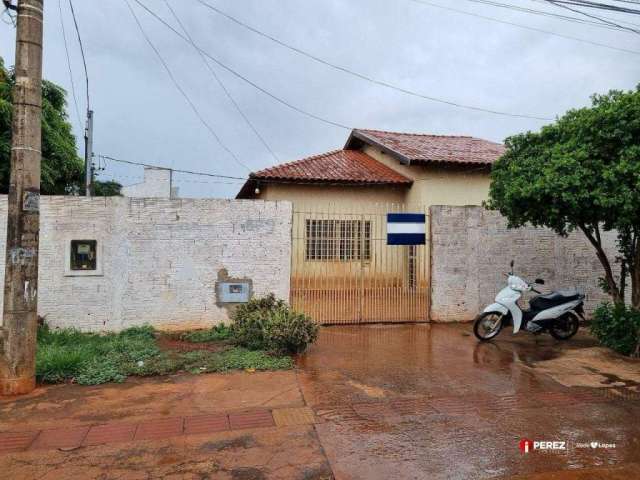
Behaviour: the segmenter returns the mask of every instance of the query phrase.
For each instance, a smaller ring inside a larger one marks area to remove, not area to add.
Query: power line
[[[5,24],[10,25],[16,28],[17,24],[17,14],[13,13],[17,11],[17,6],[12,4],[10,0],[3,0],[4,9],[0,17]],[[8,21],[4,19],[5,15],[8,19]]]
[[[79,110],[79,106],[77,98],[74,79],[71,64],[69,51],[68,44],[64,22],[62,6],[62,0],[58,0],[58,5],[60,21],[66,56],[67,63],[71,85],[72,95],[80,129],[82,129],[83,121]]]
[[[437,4],[424,0],[407,0],[415,3],[461,14],[503,24],[517,27],[562,38],[589,44],[596,46],[632,54],[636,55],[640,55],[640,51],[633,50],[593,41],[581,38],[559,33],[527,25],[517,23],[488,16]]]
[[[128,7],[139,29],[146,41],[155,53],[161,63],[166,71],[175,87],[185,99],[200,121],[224,150],[240,165],[251,172],[251,168],[244,164],[235,154],[231,149],[227,147],[208,122],[204,118],[195,104],[177,80],[167,63],[144,29],[135,12],[129,0],[124,0]]]
[[[170,168],[146,163],[120,159],[111,156],[99,154],[98,157],[107,160],[127,164],[141,166],[149,168],[164,170],[170,170],[177,173],[181,173],[193,175],[210,177],[245,181],[249,177],[239,177],[216,174],[179,169]]]
[[[465,0],[472,3],[473,3],[511,10],[518,12],[541,16],[574,23],[582,24],[590,26],[615,30],[620,30],[619,28],[612,25],[604,24],[602,22],[590,20],[583,18],[555,13],[548,11],[529,8],[516,5],[489,0]],[[543,1],[545,4],[546,0]]]
[[[635,23],[619,19],[615,19],[611,17],[603,16],[602,18],[610,20],[615,20],[619,23],[621,23],[632,26],[639,27],[640,27],[640,24]],[[530,0],[530,1],[548,6],[548,4],[547,0]],[[595,24],[593,25],[599,25],[608,28],[616,29],[615,27],[611,27],[598,22],[593,21],[595,22],[589,22]],[[588,22],[590,21],[583,19],[578,19],[577,17],[573,17],[578,20],[582,20],[583,21]]]
[[[347,130],[352,130],[352,127],[339,123],[309,112],[290,103],[265,89],[222,62],[200,47],[194,44],[198,50],[211,60],[224,69],[274,100],[291,109],[301,114],[326,124],[341,128]],[[164,25],[185,41],[191,44],[188,38],[177,30],[171,25],[141,2],[140,0],[133,0],[158,21]]]
[[[498,115],[512,117],[533,119],[538,120],[553,120],[553,118],[526,114],[518,114],[506,112],[465,104],[427,95],[392,84],[385,81],[379,80],[364,74],[333,63],[283,41],[250,25],[208,3],[203,0],[196,0],[198,3],[242,27],[279,45],[324,65],[365,81],[415,97],[460,108]]]
[[[193,39],[176,13],[168,0],[164,0],[168,8],[186,36],[202,60],[204,64],[235,108],[259,140],[270,154],[276,163],[279,163],[279,159],[275,153],[248,117],[241,108],[230,92],[226,87],[222,80],[208,62],[207,59],[197,47]]]
[[[87,65],[84,50],[84,48],[78,24],[72,0],[69,0],[69,3],[72,15],[76,33],[80,48],[84,68],[86,83],[86,92],[87,112],[90,108],[89,79]]]
[[[612,11],[622,13],[626,13],[638,15],[640,14],[640,10],[632,9],[626,7],[622,7],[610,4],[585,0],[557,0],[556,3],[568,4],[569,5],[582,6],[587,8],[591,8]],[[623,2],[626,3],[636,3],[634,2]]]
[[[596,15],[591,14],[583,11],[579,9],[573,8],[564,3],[574,4],[576,3],[554,1],[552,0],[546,0],[549,4],[586,16],[586,17],[598,20],[605,24],[617,27],[621,29],[621,30],[625,30],[633,33],[640,34],[640,31],[632,28],[623,26],[611,20],[605,19]]]

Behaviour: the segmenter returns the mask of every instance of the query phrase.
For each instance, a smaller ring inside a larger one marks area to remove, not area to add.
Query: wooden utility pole
[[[85,196],[89,197],[93,196],[93,176],[94,172],[93,163],[93,110],[87,110],[87,121],[85,131],[85,144],[84,142],[85,150]]]
[[[3,320],[0,330],[0,394],[15,395],[28,393],[35,388],[35,358],[37,327],[37,294],[41,144],[43,0],[18,0],[16,41],[15,82],[13,97],[11,168],[8,207]]]

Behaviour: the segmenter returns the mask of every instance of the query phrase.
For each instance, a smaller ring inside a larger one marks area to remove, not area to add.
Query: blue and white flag
[[[425,214],[409,213],[389,213],[387,216],[387,245],[421,245],[425,244],[426,239],[425,218]]]

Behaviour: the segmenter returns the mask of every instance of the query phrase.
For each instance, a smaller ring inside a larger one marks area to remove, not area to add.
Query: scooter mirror
[[[514,264],[514,260],[511,260],[510,265],[510,266],[513,270]]]
[[[535,280],[535,283],[540,285],[544,285],[545,283],[545,281],[543,279],[539,278]]]

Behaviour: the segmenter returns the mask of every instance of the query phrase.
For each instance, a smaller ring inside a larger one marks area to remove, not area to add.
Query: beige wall
[[[409,166],[403,165],[396,159],[371,146],[364,146],[363,151],[368,155],[413,180],[414,182],[406,197],[405,204],[427,206],[435,205],[481,205],[488,197],[490,181],[488,172],[484,170],[475,170],[471,167],[456,168],[434,165],[415,165]]]
[[[306,184],[264,184],[260,186],[261,192],[256,198],[267,200],[287,200],[292,202],[297,210],[307,205],[324,209],[328,207],[335,211],[359,211],[359,207],[365,207],[373,203],[384,204],[404,204],[408,207],[428,207],[432,205],[450,205],[454,206],[481,205],[488,197],[490,181],[489,174],[486,169],[470,167],[455,167],[435,165],[403,165],[396,159],[371,146],[366,146],[362,149],[365,153],[414,181],[411,187],[389,186],[359,186],[353,185],[333,186]]]
[[[308,184],[304,185],[296,184],[264,184],[260,186],[261,193],[256,197],[262,200],[285,200],[293,202],[295,211],[300,211],[306,207],[324,211],[347,212],[360,211],[373,203],[388,204],[401,204],[405,202],[406,194],[408,187],[400,187],[386,185],[382,186],[360,186],[354,185],[332,186]]]

